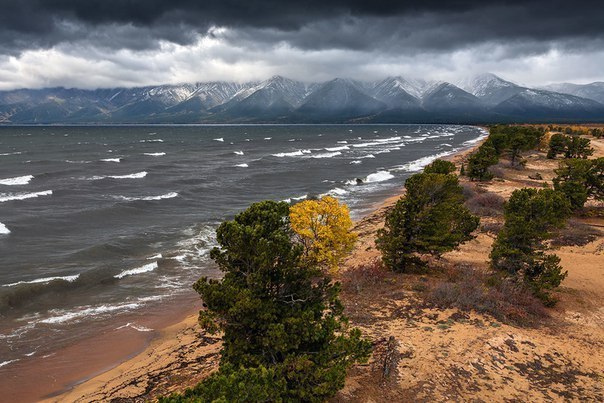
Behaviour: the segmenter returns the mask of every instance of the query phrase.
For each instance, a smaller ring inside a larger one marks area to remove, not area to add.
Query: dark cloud
[[[133,49],[154,49],[160,39],[183,45],[193,43],[199,34],[206,34],[209,26],[231,27],[231,40],[269,44],[283,42],[302,49],[365,49],[379,47],[384,49],[417,51],[428,50],[450,50],[488,41],[520,41],[543,42],[582,38],[588,41],[603,36],[604,26],[601,15],[604,10],[601,1],[477,1],[469,0],[447,1],[365,1],[319,0],[293,1],[274,0],[222,1],[171,0],[1,0],[0,29],[0,53],[13,53],[34,48],[47,48],[59,43],[85,41],[97,46]]]

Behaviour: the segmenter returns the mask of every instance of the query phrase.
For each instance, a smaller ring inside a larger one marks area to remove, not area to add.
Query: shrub
[[[426,173],[447,174],[454,173],[456,169],[455,165],[452,162],[439,159],[437,159],[427,166],[425,167],[423,172]]]
[[[501,321],[518,325],[531,325],[548,316],[541,302],[532,295],[531,291],[521,284],[489,274],[466,265],[453,267],[448,273],[448,279],[431,287],[426,294],[426,299],[431,303],[443,309],[455,307],[465,311],[474,311],[489,314]]]
[[[571,205],[562,193],[549,189],[538,190],[531,188],[523,188],[513,192],[504,209],[505,224],[494,243],[490,256],[492,267],[505,272],[528,285],[534,293],[547,303],[554,303],[549,297],[548,291],[558,286],[564,278],[566,274],[559,265],[559,259],[554,255],[548,255],[544,253],[545,248],[544,241],[551,237],[551,229],[563,227],[566,218],[570,217]]]
[[[471,214],[463,204],[463,191],[456,176],[442,174],[422,173],[411,176],[405,183],[406,193],[386,216],[385,227],[379,231],[376,244],[381,253],[385,265],[392,270],[399,271],[408,271],[416,266],[423,267],[424,263],[415,254],[426,254],[439,255],[455,248],[460,244],[472,238],[471,233],[477,228],[479,219]]]
[[[593,197],[597,200],[604,200],[604,157],[593,160],[579,159],[570,159],[561,161],[558,169],[554,170],[557,175],[553,180],[555,189],[565,194],[574,209],[582,208],[589,197]]]
[[[232,221],[222,222],[217,231],[217,240],[221,248],[211,250],[211,257],[225,274],[222,280],[202,278],[195,283],[194,288],[201,296],[205,308],[199,314],[199,324],[210,333],[223,331],[223,345],[220,368],[217,374],[201,383],[187,395],[186,399],[196,401],[231,401],[236,391],[249,391],[249,400],[321,401],[333,396],[344,384],[346,370],[354,363],[365,361],[369,356],[370,344],[361,338],[359,329],[349,329],[338,297],[340,285],[335,283],[316,266],[308,264],[302,257],[303,247],[292,242],[293,232],[290,226],[288,203],[267,201],[253,204]]]
[[[497,194],[488,192],[490,193],[486,193],[478,194],[466,201],[466,205],[470,211],[474,214],[481,216],[496,216],[501,214],[503,210],[503,206],[505,201],[503,197],[502,197]]]

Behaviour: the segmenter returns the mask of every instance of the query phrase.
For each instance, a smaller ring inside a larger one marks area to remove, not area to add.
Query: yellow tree
[[[294,205],[290,209],[290,222],[292,228],[305,248],[305,255],[312,262],[328,268],[333,271],[337,270],[339,263],[352,249],[357,238],[357,234],[351,231],[353,223],[350,216],[348,207],[344,204],[340,204],[336,198],[329,196],[325,196],[318,200],[307,200]]]

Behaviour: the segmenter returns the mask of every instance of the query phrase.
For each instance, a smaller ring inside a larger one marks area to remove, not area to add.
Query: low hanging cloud
[[[426,1],[420,2],[315,0],[288,2],[274,0],[203,2],[188,0],[87,0],[7,0],[0,18],[0,89],[27,87],[62,86],[90,88],[217,80],[253,80],[279,74],[307,81],[318,81],[340,76],[355,78],[376,78],[398,74],[449,80],[474,72],[492,71],[512,80],[534,85],[555,81],[592,81],[604,79],[604,27],[601,16],[604,7],[598,2],[534,1]]]

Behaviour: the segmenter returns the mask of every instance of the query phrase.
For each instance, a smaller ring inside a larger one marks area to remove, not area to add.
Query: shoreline
[[[118,361],[104,371],[84,377],[45,397],[45,402],[110,400],[115,398],[146,399],[167,394],[193,386],[216,369],[219,360],[220,338],[207,336],[201,333],[197,325],[197,309],[192,307],[189,314],[177,322],[156,330],[156,335],[137,353]],[[395,194],[375,204],[369,212],[354,222],[357,232],[362,231],[363,224],[381,217],[383,210],[393,205],[404,192],[402,184]],[[475,143],[442,158],[455,163],[464,159],[483,142],[484,138]],[[348,260],[354,260],[355,250]]]

